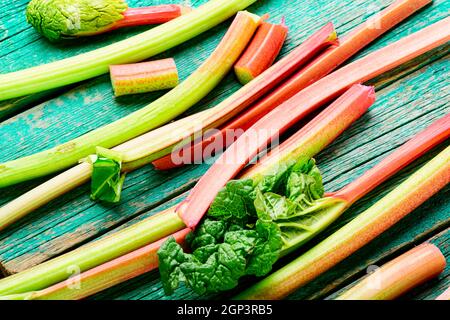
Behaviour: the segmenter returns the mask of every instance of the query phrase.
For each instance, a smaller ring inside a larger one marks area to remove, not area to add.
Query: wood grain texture
[[[169,172],[158,172],[148,166],[128,175],[121,204],[113,206],[100,205],[89,201],[89,186],[83,186],[56,200],[0,233],[0,261],[6,273],[15,273],[42,262],[156,212],[172,203],[180,200],[210,165],[190,166]],[[378,77],[374,83],[379,87],[378,100],[371,110],[317,158],[328,190],[336,190],[363,173],[386,155],[436,119],[450,111],[447,75],[449,45],[440,48],[391,73]],[[13,102],[4,112],[5,117],[13,116],[0,124],[0,163],[57,145],[124,116],[144,106],[163,93],[154,93],[114,99],[108,76],[102,76],[49,95],[25,103]],[[386,251],[396,252],[419,238],[430,237],[449,223],[450,205],[447,200],[450,192],[447,188],[389,232],[378,239],[351,259],[292,296],[292,298],[321,298],[357,278],[368,261],[378,262]],[[27,0],[17,0],[0,8],[0,74],[78,54],[126,38],[148,28],[144,27],[122,30],[106,35],[54,46],[39,37],[28,26],[21,15]],[[285,15],[290,30],[287,42],[281,54],[286,55],[318,27],[332,19],[340,34],[344,34],[373,14],[375,8],[385,8],[392,0],[377,0],[372,7],[362,0],[342,0],[337,7],[334,0],[260,0],[250,11],[259,14],[270,12],[272,21],[278,21]],[[227,22],[192,40],[155,58],[175,57],[182,78],[186,78],[212,51],[228,27]],[[450,8],[448,1],[435,0],[433,4],[398,26],[355,57],[360,57],[446,17]],[[151,273],[112,289],[95,298],[142,299],[164,298],[157,273]],[[399,176],[356,204],[328,233],[363,210],[390,190],[409,172],[419,165],[420,161]],[[240,87],[231,73],[210,95],[186,114],[213,106]],[[0,205],[16,197],[39,183],[43,179],[0,190]],[[199,298],[184,289],[180,289],[175,298]],[[131,6],[142,5],[148,1],[128,1]],[[195,7],[206,1],[190,1]],[[0,103],[0,121],[3,114]],[[32,106],[28,111],[15,114]],[[4,10],[13,14],[3,15]]]

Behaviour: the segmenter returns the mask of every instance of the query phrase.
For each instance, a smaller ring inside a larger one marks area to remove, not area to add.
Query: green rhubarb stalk
[[[1,296],[0,300],[77,300],[82,299],[106,289],[123,282],[155,269],[158,267],[158,258],[156,253],[159,248],[166,239],[165,238],[118,258],[94,268],[80,274],[76,278],[61,282],[42,290],[5,296]],[[185,229],[172,235],[178,243],[183,244],[185,240],[186,235],[190,233],[190,229]]]
[[[68,266],[77,265],[82,272],[112,260],[159,239],[168,236],[185,228],[181,220],[175,212],[175,208],[170,208],[156,217],[146,219],[116,233],[105,239],[92,243],[19,273],[0,280],[0,295],[7,295],[30,292],[43,289],[58,282],[65,280],[68,276],[66,270]],[[298,146],[298,150],[302,150],[302,154],[313,156],[336,138],[358,118],[365,112],[373,100],[372,88],[368,91],[366,87],[358,86],[362,93],[369,93],[369,98],[365,99],[366,103],[361,100],[361,95],[352,96],[348,104],[337,104],[335,108],[324,112],[327,116],[318,117],[313,126],[302,131],[305,136]],[[81,165],[90,167],[86,162]],[[305,143],[303,149],[301,147],[301,143]],[[107,278],[101,277],[100,282]]]
[[[184,228],[184,224],[173,211],[168,210],[168,212],[157,215],[131,226],[112,235],[77,249],[71,252],[34,267],[25,271],[0,280],[0,295],[6,295],[29,292],[46,288],[51,285],[67,279],[71,274],[72,267],[76,266],[82,271],[88,270],[101,264],[163,238]]]
[[[397,298],[412,289],[436,277],[443,272],[446,266],[446,261],[445,257],[439,248],[433,244],[429,243],[425,243],[409,251],[386,264],[365,278],[349,289],[339,295],[335,300],[392,300]]]
[[[143,33],[105,47],[69,58],[19,71],[0,75],[0,100],[4,100],[59,87],[91,78],[108,72],[109,65],[136,62],[143,60],[167,50],[187,41],[221,23],[239,11],[244,9],[258,0],[212,0],[189,13]]]
[[[235,297],[237,299],[282,299],[323,273],[330,269],[387,230],[447,185],[450,181],[450,147],[446,147],[441,153],[420,169],[374,205],[333,234],[293,261]]]
[[[0,169],[0,188],[45,175],[61,170],[76,164],[78,160],[94,153],[97,146],[108,148],[112,147],[138,136],[167,122],[185,111],[206,96],[223,78],[230,70],[251,39],[261,20],[258,16],[245,12],[239,12],[232,25],[222,41],[210,57],[192,74],[182,83],[157,100],[145,107],[117,121],[88,133],[80,137],[56,147],[36,154],[1,164]],[[14,83],[14,79],[9,79],[7,83]],[[221,1],[213,1],[213,3],[221,4]],[[2,78],[0,76],[0,96]],[[223,6],[228,8],[228,4]]]

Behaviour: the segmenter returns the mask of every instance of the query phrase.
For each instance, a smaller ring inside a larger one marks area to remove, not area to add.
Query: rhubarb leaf
[[[250,178],[245,180],[232,180],[220,191],[211,205],[207,215],[214,218],[239,224],[245,224],[250,218],[255,216],[255,212],[253,203],[254,199],[254,189],[253,182]]]
[[[121,155],[115,152],[99,147],[97,150],[97,155],[91,158],[93,168],[91,184],[91,199],[95,201],[101,201],[109,203],[115,203],[119,202],[125,177],[125,173],[121,175],[121,165],[122,167]]]
[[[279,228],[274,222],[265,222],[259,219],[256,224],[256,230],[258,233],[258,238],[247,265],[246,274],[258,276],[258,277],[267,275],[272,269],[273,264],[279,259],[280,251],[283,246],[283,242]]]
[[[242,277],[248,275],[261,277],[267,275],[272,269],[273,264],[278,260],[283,249],[290,241],[304,235],[310,225],[315,223],[316,219],[313,214],[308,214],[324,194],[321,175],[313,159],[302,157],[295,163],[278,167],[278,171],[264,177],[259,184],[250,179],[230,181],[218,194],[210,207],[206,217],[199,225],[195,231],[187,236],[186,240],[193,254],[182,253],[182,247],[172,241],[172,245],[163,246],[158,252],[162,279],[166,293],[171,294],[181,282],[185,282],[187,286],[199,294],[220,292],[234,288]]]
[[[36,31],[52,41],[97,33],[112,26],[116,22],[124,18],[122,13],[127,9],[127,4],[122,0],[95,0],[97,1],[85,0],[70,1],[68,0],[55,0],[51,1],[41,0],[31,0],[27,7],[26,14],[27,20],[36,30]]]
[[[164,291],[169,295],[173,293],[175,289],[179,286],[180,281],[184,280],[183,274],[180,268],[180,265],[186,262],[190,259],[189,255],[185,254],[182,248],[176,241],[172,236],[166,241],[165,241],[158,252],[159,268],[163,285]]]

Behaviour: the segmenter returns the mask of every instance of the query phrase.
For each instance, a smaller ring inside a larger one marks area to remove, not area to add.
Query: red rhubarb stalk
[[[173,4],[167,5],[161,5],[145,7],[135,8],[129,8],[122,13],[123,18],[114,24],[110,29],[116,29],[125,27],[129,27],[146,25],[161,24],[167,22],[176,18],[182,15],[191,11],[192,9],[186,6]]]
[[[273,63],[280,52],[284,43],[288,33],[288,29],[283,18],[282,23],[277,25],[266,22],[262,23],[248,47],[234,67],[235,73],[239,81],[244,85],[251,81],[270,67]]]
[[[425,243],[411,250],[386,264],[348,290],[338,296],[335,300],[392,300],[397,298],[412,289],[438,276],[445,268],[446,264],[446,260],[439,248],[430,243]]]
[[[394,225],[443,188],[450,182],[450,147],[447,148],[374,205],[317,245],[284,267],[273,273],[268,277],[238,295],[235,299],[282,299],[328,270],[367,244]]]
[[[110,65],[110,74],[115,96],[119,96],[131,94],[142,93],[174,88],[179,82],[177,67],[173,58],[159,60],[133,64],[117,65]]]
[[[266,148],[275,135],[280,135],[305,116],[343,92],[353,84],[367,81],[416,57],[447,42],[450,38],[450,31],[447,27],[450,22],[450,18],[447,18],[364,57],[338,70],[308,87],[272,111],[255,124],[234,143],[225,152],[200,180],[193,189],[185,201],[178,207],[177,212],[188,227],[195,228],[200,221],[221,188],[240,171],[244,168],[244,166],[260,152]],[[255,133],[269,132],[273,133],[258,136],[255,140]]]
[[[414,13],[415,12],[431,2],[431,0],[400,0],[395,2],[387,8],[354,30],[340,41],[340,45],[331,47],[313,61],[270,94],[266,96],[242,116],[238,117],[221,129],[220,133],[217,132],[203,141],[200,141],[192,145],[189,150],[185,150],[187,147],[175,151],[173,160],[172,155],[168,155],[159,160],[152,162],[158,169],[165,170],[177,167],[187,163],[181,163],[177,160],[181,158],[184,159],[183,154],[185,152],[192,155],[190,163],[197,163],[203,160],[203,152],[211,143],[215,143],[214,150],[220,150],[234,142],[235,140],[225,139],[227,131],[231,131],[236,132],[235,137],[238,138],[240,134],[238,129],[245,130],[249,128],[262,117],[309,85],[325,76],[352,56],[377,38]]]

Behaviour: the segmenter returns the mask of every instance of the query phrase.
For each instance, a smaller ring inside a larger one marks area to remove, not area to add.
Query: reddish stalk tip
[[[148,25],[161,24],[172,20],[193,10],[189,7],[181,5],[171,5],[161,5],[137,8],[129,8],[123,12],[123,19],[118,21],[114,25],[111,29],[115,29],[125,27]]]
[[[251,81],[270,67],[273,63],[280,52],[287,36],[288,30],[287,26],[282,24],[279,25],[263,22],[257,31],[253,39],[244,53],[237,63],[235,65],[235,73],[240,82],[244,85]]]

